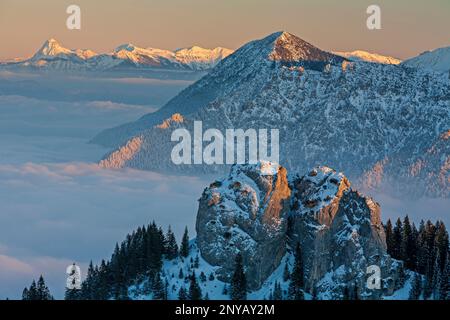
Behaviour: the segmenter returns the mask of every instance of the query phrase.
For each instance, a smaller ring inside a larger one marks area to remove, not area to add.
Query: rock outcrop
[[[227,179],[214,182],[204,191],[200,201],[196,225],[198,246],[204,259],[214,266],[219,266],[218,275],[223,281],[229,281],[234,269],[234,256],[240,251],[243,256],[250,290],[258,289],[277,267],[285,254],[290,254],[297,243],[301,244],[305,269],[305,290],[310,292],[314,290],[330,299],[341,299],[345,289],[356,293],[360,299],[376,299],[383,295],[388,295],[403,285],[403,268],[402,263],[391,258],[386,252],[386,240],[381,218],[379,205],[373,200],[350,188],[350,183],[344,175],[326,167],[316,167],[304,176],[296,175],[288,179],[286,169],[271,163],[263,162],[257,165],[234,165]],[[382,290],[373,290],[367,287],[367,269],[371,266],[377,266],[381,272]]]
[[[257,289],[278,266],[286,251],[286,233],[290,194],[286,169],[278,165],[265,162],[257,165],[237,165],[232,167],[230,175],[227,179],[214,182],[204,191],[200,201],[196,224],[197,240],[203,258],[213,265],[217,265],[221,267],[217,272],[220,280],[229,281],[234,268],[234,258],[238,251],[242,254],[248,278],[249,289]]]

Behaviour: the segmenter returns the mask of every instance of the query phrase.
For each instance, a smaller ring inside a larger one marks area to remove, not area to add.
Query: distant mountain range
[[[173,51],[155,48],[141,48],[129,43],[118,46],[113,52],[100,54],[88,49],[69,49],[64,47],[56,40],[52,38],[45,42],[39,50],[30,58],[16,58],[6,61],[0,62],[0,67],[7,68],[23,68],[54,71],[97,71],[138,69],[158,69],[204,71],[212,69],[222,60],[234,52],[233,50],[221,47],[217,47],[213,49],[207,49],[196,46],[178,49]],[[450,71],[450,46],[431,51],[427,51],[416,57],[405,60],[403,64],[410,67],[426,69],[441,72]],[[351,61],[358,61],[398,65],[402,60],[392,57],[360,50],[345,52],[332,52],[335,54],[346,58]]]
[[[201,79],[184,90],[156,112],[146,115],[134,122],[104,131],[94,138],[92,142],[115,148],[100,163],[106,167],[132,167],[141,169],[175,172],[199,172],[224,171],[225,166],[197,165],[174,165],[171,160],[171,151],[175,143],[170,140],[172,130],[182,127],[191,131],[195,120],[203,121],[203,129],[214,128],[224,132],[226,128],[278,128],[280,132],[280,160],[290,170],[301,172],[311,167],[322,164],[337,168],[363,187],[403,192],[416,196],[450,197],[450,158],[448,141],[450,126],[450,83],[448,74],[435,72],[403,65],[372,63],[353,61],[338,55],[324,51],[287,32],[279,32],[246,44],[220,63]]]
[[[112,53],[98,54],[91,50],[87,50],[79,49],[73,50],[65,48],[56,39],[49,39],[43,45],[31,58],[22,60],[16,59],[13,61],[3,63],[2,67],[15,68],[30,68],[43,70],[60,71],[99,71],[133,69],[154,69],[187,70],[201,71],[211,69],[219,62],[233,52],[232,50],[219,47],[212,49],[206,49],[196,46],[180,49],[174,51],[152,48],[141,48],[131,44],[125,44],[118,47]]]

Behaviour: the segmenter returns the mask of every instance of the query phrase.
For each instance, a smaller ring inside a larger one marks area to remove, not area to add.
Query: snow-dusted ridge
[[[100,71],[113,70],[119,68],[137,68],[142,69],[149,68],[202,71],[210,69],[233,52],[232,50],[219,47],[212,49],[207,49],[196,46],[191,47],[174,51],[152,48],[141,48],[132,44],[125,44],[118,46],[112,53],[99,54],[91,50],[78,49],[72,50],[64,47],[56,40],[52,38],[45,42],[41,48],[30,58],[19,61],[7,62],[3,64],[4,67],[17,68],[31,67],[45,70],[60,71],[74,70],[75,71]]]
[[[410,67],[440,72],[450,72],[450,46],[448,46],[425,52],[416,57],[411,58],[403,62],[402,65]]]
[[[376,63],[397,65],[403,62],[399,59],[393,57],[382,55],[375,53],[371,53],[366,51],[360,50],[354,50],[356,51],[346,52],[333,52],[336,54],[344,57],[350,59],[348,60],[356,61],[360,61]]]

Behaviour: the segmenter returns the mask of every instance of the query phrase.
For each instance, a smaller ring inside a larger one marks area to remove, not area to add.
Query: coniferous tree
[[[199,256],[197,255],[194,261],[193,266],[195,268],[199,268]]]
[[[304,300],[304,292],[303,294],[304,281],[303,258],[299,242],[296,247],[295,254],[295,259],[294,266],[293,270],[291,274],[291,281],[289,285],[289,298],[292,300]]]
[[[201,282],[206,282],[207,279],[205,273],[202,271],[200,274],[199,278]]]
[[[64,298],[64,300],[81,300],[82,296],[81,295],[81,290],[79,289],[74,288],[72,289],[66,288]]]
[[[350,289],[349,291],[348,285],[344,285],[346,286],[343,289],[342,300],[350,300]]]
[[[439,297],[437,297],[441,300],[450,300],[450,264],[449,259],[447,256],[446,262],[444,269],[441,274],[441,277],[439,283],[440,284],[439,289]],[[447,251],[447,255],[448,257],[450,255]]]
[[[182,268],[180,268],[179,271],[179,276],[178,274],[179,279],[183,279],[184,278],[184,274]]]
[[[188,296],[186,290],[183,286],[181,286],[178,293],[178,300],[188,300]]]
[[[37,283],[38,300],[53,300],[53,296],[51,294],[49,289],[45,283],[45,281],[42,275],[40,275],[40,276]]]
[[[435,284],[435,274],[436,258],[435,237],[436,229],[434,225],[428,220],[425,226],[425,238],[426,258],[425,275],[425,279],[423,293],[424,299],[428,299],[433,292]]]
[[[318,300],[318,297],[317,286],[314,285],[312,289],[312,300]]]
[[[168,231],[166,237],[167,242],[166,247],[166,254],[168,259],[170,260],[175,259],[178,255],[178,247],[174,233],[172,231],[170,226],[169,225]]]
[[[153,299],[156,300],[164,300],[165,296],[165,287],[163,281],[162,281],[160,273],[158,272],[155,276],[152,283],[152,289]]]
[[[415,241],[413,237],[413,232],[412,227],[410,223],[408,215],[407,215],[403,222],[402,235],[400,247],[400,259],[404,261],[406,269],[415,270],[416,268],[416,254]]]
[[[412,285],[411,290],[410,290],[408,299],[411,300],[419,300],[420,296],[422,292],[422,277],[420,274],[416,273],[412,281]]]
[[[235,266],[231,281],[230,296],[232,300],[247,300],[247,282],[243,264],[243,259],[241,253],[237,253],[235,260]]]
[[[189,239],[188,230],[186,226],[183,236],[180,248],[180,255],[183,257],[188,257],[189,253]]]
[[[49,290],[42,275],[39,278],[37,284],[35,280],[33,280],[29,289],[25,288],[22,293],[22,300],[52,300],[54,299]]]
[[[447,253],[449,249],[449,237],[445,226],[442,220],[436,228],[435,245],[435,247],[437,251],[436,253],[439,257],[438,265],[441,272],[444,271],[448,257]]]
[[[273,300],[282,300],[282,291],[280,283],[279,283],[276,281],[274,285],[273,292]]]
[[[198,284],[197,279],[195,273],[195,271],[194,270],[192,274],[190,277],[189,296],[189,300],[201,300],[202,296],[202,294],[200,286]]]
[[[416,271],[421,274],[425,274],[427,266],[428,256],[428,250],[426,240],[425,224],[423,220],[421,220],[419,227],[418,236],[416,241],[417,253],[417,266]]]
[[[286,262],[284,267],[283,274],[283,281],[285,282],[289,280],[290,278],[290,273],[288,265],[288,263]]]
[[[390,219],[388,219],[385,228],[386,239],[387,251],[388,254],[393,257],[393,252],[395,252],[395,242],[394,238],[393,231],[392,223]]]
[[[25,287],[23,290],[22,295],[22,300],[29,300],[29,292],[28,288]]]
[[[396,224],[393,230],[393,244],[392,257],[396,259],[401,259],[401,246],[402,242],[403,226],[401,221],[399,217],[396,222]]]
[[[224,286],[222,292],[223,295],[228,295],[228,289],[227,284],[224,284]]]
[[[210,281],[214,281],[215,279],[214,273],[212,272],[211,272],[208,279]]]

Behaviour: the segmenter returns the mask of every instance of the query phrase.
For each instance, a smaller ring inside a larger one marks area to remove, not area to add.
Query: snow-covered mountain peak
[[[56,39],[52,38],[51,38],[46,41],[45,42],[42,47],[38,50],[34,56],[36,58],[40,58],[44,56],[57,56],[63,54],[73,54],[72,50],[63,47]]]
[[[426,51],[418,56],[404,61],[402,64],[408,67],[425,69],[440,72],[446,72],[450,71],[450,46],[446,47],[440,48],[430,51]]]
[[[340,56],[342,56],[350,60],[355,61],[360,61],[377,63],[386,64],[398,65],[402,62],[401,60],[393,57],[381,55],[376,53],[373,53],[361,50],[354,50],[356,51],[346,52],[333,52],[336,54]]]
[[[128,43],[126,44],[122,44],[115,48],[114,52],[116,52],[116,53],[121,51],[124,50],[132,52],[136,50],[137,47],[133,44],[132,43]]]
[[[278,32],[268,36],[269,39],[273,39],[272,45],[272,49],[269,55],[269,59],[274,61],[293,62],[306,61],[315,62],[319,61],[324,62],[330,62],[335,60],[340,61],[345,60],[341,57],[339,57],[327,52],[323,51],[309,43],[294,35],[284,31]]]

